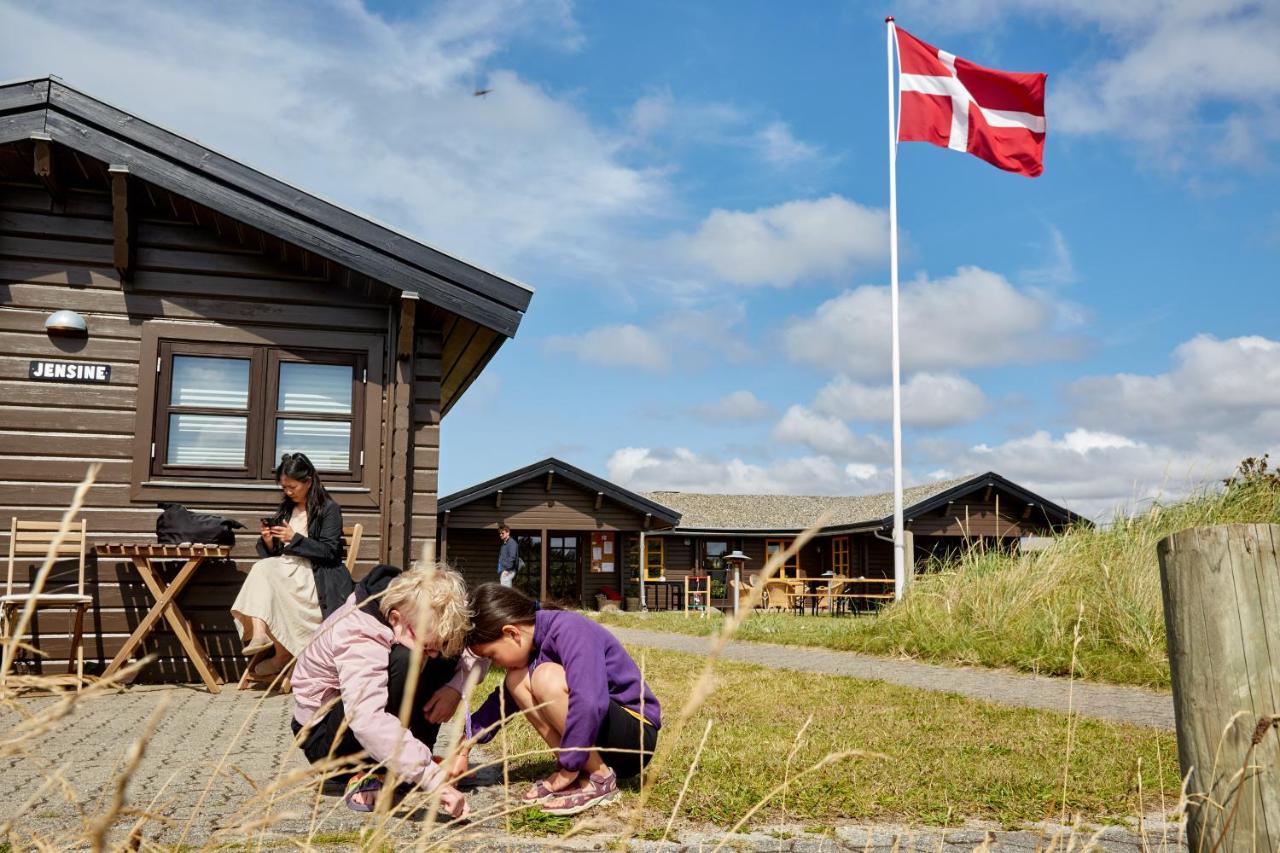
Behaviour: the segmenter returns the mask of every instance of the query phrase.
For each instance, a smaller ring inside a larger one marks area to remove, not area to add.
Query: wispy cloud
[[[659,338],[649,331],[632,324],[621,324],[598,327],[577,335],[558,335],[547,338],[543,345],[548,351],[569,353],[584,363],[598,366],[636,368],[651,371],[665,371],[671,364],[666,350]]]
[[[796,138],[789,127],[785,122],[775,121],[757,133],[756,138],[764,159],[771,164],[785,166],[810,160],[819,155],[819,149]]]
[[[775,410],[772,406],[762,401],[751,392],[746,390],[738,390],[712,402],[694,407],[690,412],[698,419],[708,423],[719,424],[749,423],[767,420],[774,416]]]

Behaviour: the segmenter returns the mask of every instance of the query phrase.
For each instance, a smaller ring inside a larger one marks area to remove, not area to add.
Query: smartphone
[[[260,520],[262,524],[269,527],[277,525],[277,520],[273,517],[261,517]]]

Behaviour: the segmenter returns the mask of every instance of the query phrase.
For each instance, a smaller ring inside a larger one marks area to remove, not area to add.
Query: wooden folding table
[[[208,559],[230,557],[230,547],[198,544],[178,545],[114,543],[96,545],[95,552],[100,557],[123,557],[132,560],[155,602],[106,669],[102,677],[110,677],[124,665],[158,624],[161,617],[165,618],[211,693],[219,693],[222,680],[215,672],[207,652],[197,636],[192,625],[179,608],[177,598],[203,562]],[[171,582],[167,583],[154,569],[154,561],[185,560],[184,564]]]

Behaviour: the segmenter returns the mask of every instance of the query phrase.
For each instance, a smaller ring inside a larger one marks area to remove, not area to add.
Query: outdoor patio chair
[[[356,562],[363,533],[363,525],[359,523],[343,527],[343,538],[346,544],[346,553],[345,566],[350,574],[353,570]],[[242,690],[247,688],[252,680],[250,674],[256,665],[270,656],[273,650],[269,648],[252,655],[245,668],[237,688]],[[284,667],[284,673],[276,687],[279,693],[284,694],[291,693],[291,680],[290,673],[295,661],[291,661]]]
[[[732,588],[736,588],[739,610],[740,612],[744,608],[749,598],[756,588],[754,584],[744,580],[739,586],[739,581],[729,578],[728,585]],[[763,597],[756,602],[756,609],[763,609],[764,606]]]
[[[85,592],[85,565],[87,542],[87,522],[83,519],[72,525],[53,554],[54,562],[77,559],[77,576],[74,592],[14,592],[15,560],[20,557],[44,560],[61,527],[59,522],[20,521],[15,516],[11,521],[6,583],[4,595],[0,597],[0,643],[7,643],[15,630],[19,613],[32,601],[36,609],[66,609],[70,618],[69,634],[71,642],[68,654],[67,674],[73,673],[77,691],[84,685],[83,627],[85,615],[93,600]],[[0,680],[6,676],[0,672]]]
[[[796,589],[794,583],[788,580],[774,578],[766,582],[764,588],[764,594],[767,610],[777,609],[784,612],[793,609]]]

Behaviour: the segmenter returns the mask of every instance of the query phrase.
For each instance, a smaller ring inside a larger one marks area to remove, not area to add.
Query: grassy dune
[[[1169,685],[1156,543],[1171,533],[1194,526],[1231,523],[1280,523],[1280,481],[1261,464],[1223,489],[1209,490],[1100,528],[1079,528],[1062,535],[1045,551],[1012,556],[975,547],[947,567],[926,567],[903,600],[872,616],[853,619],[799,618],[788,615],[757,615],[745,621],[737,638],[913,657],[931,661],[1004,667],[1050,675],[1068,675],[1078,622],[1080,638],[1075,667],[1078,678],[1161,688]],[[607,614],[601,619],[614,624],[708,635],[719,622],[664,614]]]

